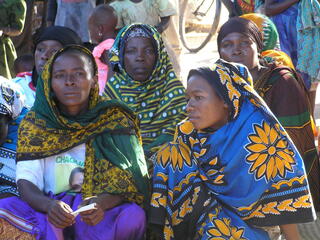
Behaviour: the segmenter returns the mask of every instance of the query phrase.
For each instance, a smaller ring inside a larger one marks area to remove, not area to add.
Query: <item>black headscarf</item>
[[[63,45],[64,46],[72,44],[82,45],[82,42],[79,36],[74,31],[69,28],[60,26],[50,26],[50,27],[38,29],[33,36],[33,40],[34,48],[35,49],[38,44],[43,41],[49,40],[53,40],[57,41]]]
[[[78,45],[82,45],[82,42],[80,37],[74,31],[69,28],[60,26],[52,26],[44,28],[39,28],[35,33],[33,36],[33,43],[34,51],[39,43],[43,41],[50,40],[54,40],[59,42],[64,47],[67,45],[75,44]],[[37,81],[38,77],[38,74],[35,68],[33,70],[32,77],[32,81],[34,86],[36,86]]]
[[[257,44],[259,54],[262,51],[263,47],[263,38],[262,34],[256,24],[249,20],[243,18],[237,17],[232,17],[234,18],[230,18],[227,22],[223,24],[219,32],[217,40],[219,54],[220,52],[220,48],[222,40],[229,34],[234,32],[243,34],[248,37]]]

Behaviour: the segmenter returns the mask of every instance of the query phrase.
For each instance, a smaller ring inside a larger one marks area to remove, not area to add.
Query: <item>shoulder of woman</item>
[[[289,80],[296,79],[295,72],[296,71],[288,67],[283,65],[278,65],[274,64],[269,67],[271,67],[270,78],[274,78],[275,80],[286,79],[284,80]]]
[[[132,127],[136,125],[138,126],[138,123],[139,121],[136,115],[133,110],[124,103],[121,101],[116,99],[112,99],[110,100],[106,100],[106,102],[108,105],[107,115],[108,114],[109,114],[111,118],[115,119],[115,118],[124,120],[126,119],[127,120],[126,122]]]

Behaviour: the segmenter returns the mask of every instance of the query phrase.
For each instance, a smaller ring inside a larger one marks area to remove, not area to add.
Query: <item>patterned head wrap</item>
[[[238,115],[241,110],[242,102],[245,95],[240,93],[245,90],[252,92],[252,88],[253,84],[250,74],[248,70],[244,65],[240,64],[231,64],[221,59],[219,59],[213,67],[209,68],[204,68],[194,69],[189,72],[188,80],[192,75],[198,74],[208,81],[208,82],[213,88],[217,94],[228,105],[229,113],[229,120],[233,120],[237,118]]]
[[[23,108],[25,99],[24,95],[22,95],[19,89],[19,86],[12,82],[0,76],[0,114],[9,116],[10,118],[15,119],[19,116]]]
[[[278,64],[276,65],[281,65],[286,66],[294,70],[295,70],[295,68],[290,57],[284,52],[279,50],[265,50],[267,51],[263,51],[261,54],[267,62],[275,62]]]
[[[99,96],[99,88],[97,83],[91,90],[89,97],[89,110],[79,115],[70,117],[61,114],[58,108],[51,85],[52,69],[54,63],[57,58],[68,51],[79,51],[79,53],[84,54],[92,60],[94,74],[97,70],[92,53],[84,47],[76,45],[70,45],[58,51],[47,63],[39,79],[36,94],[36,99],[33,107],[23,120],[20,126],[17,151],[17,161],[22,161],[40,159],[56,155],[66,151],[85,142],[86,148],[85,173],[83,189],[83,197],[88,197],[105,192],[117,194],[126,193],[132,193],[132,200],[141,203],[142,195],[147,193],[147,187],[146,182],[147,171],[143,155],[138,152],[134,152],[130,146],[134,146],[142,153],[142,148],[138,141],[139,137],[138,121],[133,112],[124,104],[116,100],[108,101],[104,98]],[[117,176],[110,176],[110,166],[116,166]],[[115,181],[110,181],[109,184],[105,184],[105,179],[111,178]]]
[[[125,40],[127,42],[129,39],[138,37],[149,38],[151,37],[143,30],[144,29],[140,27],[136,27],[132,29],[127,36]]]
[[[185,97],[185,89],[182,84],[177,78],[166,50],[161,36],[153,26],[142,24],[133,24],[123,28],[119,33],[110,52],[110,63],[115,73],[113,77],[107,82],[104,95],[109,98],[114,99],[119,99],[123,101],[132,109],[137,113],[141,122],[140,126],[142,135],[144,149],[147,156],[149,156],[156,151],[163,143],[172,139],[175,129],[175,125],[180,121],[185,118],[185,108],[186,104]],[[143,82],[135,81],[128,75],[124,67],[124,51],[126,40],[130,36],[137,35],[137,31],[139,36],[144,35],[151,39],[156,53],[156,62],[152,73],[148,80]]]
[[[279,44],[279,37],[277,29],[271,19],[264,15],[256,13],[248,13],[250,14],[245,14],[239,17],[244,18],[253,21],[257,26],[262,33],[263,41],[263,46],[262,51],[269,50],[276,48],[280,49]]]
[[[234,17],[229,19],[226,23],[224,23],[220,30],[217,38],[218,50],[220,53],[220,48],[222,40],[229,34],[232,33],[237,32],[235,33],[240,33],[248,37],[257,44],[259,54],[261,52],[264,46],[263,45],[263,39],[262,34],[258,28],[256,24],[255,25],[252,21],[242,18],[238,17]]]

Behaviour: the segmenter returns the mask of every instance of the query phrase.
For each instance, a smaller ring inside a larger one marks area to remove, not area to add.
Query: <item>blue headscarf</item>
[[[214,132],[205,130],[197,131],[189,120],[181,122],[177,127],[174,141],[169,143],[161,148],[158,154],[154,172],[153,193],[151,201],[150,222],[156,225],[164,225],[164,239],[182,239],[187,234],[196,234],[196,239],[232,239],[269,239],[268,234],[259,227],[312,221],[314,217],[314,212],[308,184],[302,159],[286,132],[270,111],[264,102],[247,82],[241,72],[248,72],[244,65],[233,65],[219,59],[211,69],[211,76],[208,80],[218,94],[228,104],[230,112],[229,122]],[[206,72],[200,69],[193,71],[199,74]],[[196,232],[190,233],[190,229]]]

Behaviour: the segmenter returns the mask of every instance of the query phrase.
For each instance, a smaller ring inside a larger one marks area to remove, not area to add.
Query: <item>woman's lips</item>
[[[66,96],[76,96],[80,94],[77,92],[67,92],[63,94]]]

